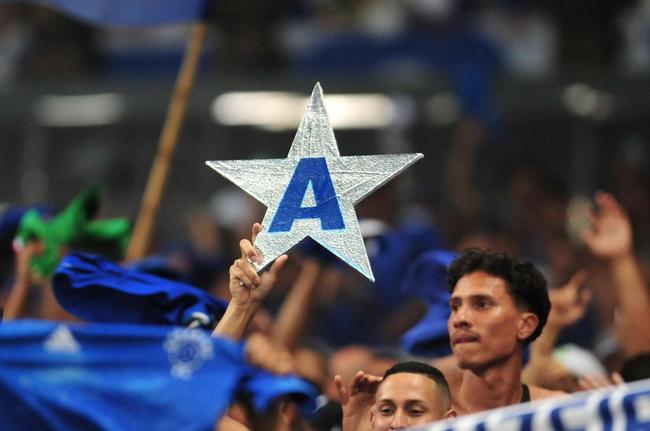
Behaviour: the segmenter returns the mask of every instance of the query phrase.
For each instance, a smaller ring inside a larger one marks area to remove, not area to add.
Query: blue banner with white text
[[[593,430],[603,431],[618,430],[650,430],[650,379],[624,385],[614,386],[607,389],[572,394],[530,403],[522,404],[461,417],[449,421],[439,422],[417,429],[423,431],[504,431],[508,430],[535,431],[560,430],[564,431]]]

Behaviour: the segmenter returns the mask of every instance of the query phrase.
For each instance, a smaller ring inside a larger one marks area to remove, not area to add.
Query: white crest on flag
[[[163,348],[167,353],[169,361],[172,366],[171,371],[172,376],[181,379],[189,379],[195,371],[199,369],[205,361],[211,359],[214,355],[214,350],[212,342],[209,336],[200,330],[192,329],[182,329],[178,328],[171,332],[166,338],[163,344]]]
[[[59,325],[47,338],[44,342],[44,349],[51,352],[66,353],[76,353],[81,350],[81,347],[74,337],[72,333],[66,325]]]

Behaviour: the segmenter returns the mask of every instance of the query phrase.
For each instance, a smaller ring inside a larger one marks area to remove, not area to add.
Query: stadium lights
[[[275,131],[296,129],[299,123],[307,102],[308,98],[296,93],[284,92],[229,92],[216,97],[211,106],[211,115],[213,120],[220,124],[230,126],[252,126]],[[396,104],[387,96],[379,94],[333,94],[324,97],[324,103],[333,129],[364,129],[383,128],[393,123],[397,116]]]
[[[115,123],[122,117],[124,110],[124,101],[121,95],[110,93],[89,95],[51,95],[41,96],[35,103],[35,116],[38,123],[48,127],[83,127],[109,125]]]

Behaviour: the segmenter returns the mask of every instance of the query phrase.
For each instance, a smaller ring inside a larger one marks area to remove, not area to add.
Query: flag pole
[[[177,77],[172,97],[168,106],[167,114],[159,140],[157,153],[153,162],[132,236],[126,254],[126,261],[138,260],[148,253],[158,211],[181,128],[190,94],[194,81],[207,29],[206,22],[200,22],[193,25],[191,36],[187,43],[181,67]]]

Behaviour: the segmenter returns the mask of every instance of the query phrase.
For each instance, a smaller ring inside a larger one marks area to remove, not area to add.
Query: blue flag
[[[80,253],[70,253],[61,261],[53,278],[53,289],[59,303],[70,313],[81,319],[92,322],[123,323],[138,323],[183,326],[197,317],[205,321],[205,327],[219,321],[227,306],[226,302],[215,298],[206,292],[187,284],[132,270],[127,270],[110,261],[95,255]]]
[[[207,14],[206,9],[209,1],[205,0],[10,0],[19,3],[31,3],[38,4],[56,9],[80,19],[97,25],[118,26],[149,26],[202,20]]]
[[[439,236],[429,225],[416,221],[412,221],[401,225],[392,230],[387,231],[379,235],[368,238],[367,243],[369,250],[369,257],[373,271],[376,277],[375,286],[381,292],[382,300],[389,309],[393,309],[398,302],[403,300],[412,293],[398,289],[403,281],[410,263],[423,253],[438,246],[440,242]]]
[[[401,286],[402,290],[419,297],[424,301],[427,307],[427,314],[401,337],[401,345],[407,351],[413,354],[426,356],[439,357],[451,354],[447,325],[447,320],[450,313],[448,304],[450,296],[446,284],[446,274],[447,268],[456,256],[455,253],[444,250],[431,250],[417,258],[410,266]]]
[[[237,394],[248,396],[257,411],[266,411],[277,397],[289,396],[306,412],[313,411],[318,393],[311,384],[295,376],[276,376],[246,364],[243,344],[210,336],[203,330],[142,325],[110,324],[65,324],[53,322],[23,320],[0,324],[0,430],[59,430],[72,431],[107,430],[211,430]]]
[[[4,430],[117,430],[210,430],[229,404],[245,372],[243,348],[241,344],[211,337],[201,330],[134,325],[116,325],[98,324],[70,325],[41,321],[16,321],[0,325],[0,428]]]

